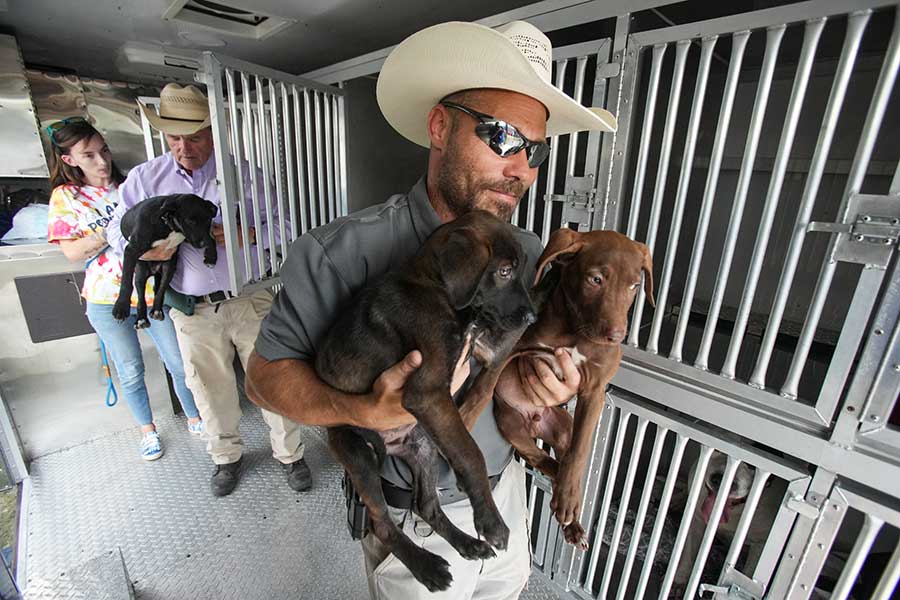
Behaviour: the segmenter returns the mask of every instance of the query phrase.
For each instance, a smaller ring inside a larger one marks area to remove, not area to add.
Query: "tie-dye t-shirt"
[[[65,240],[76,240],[90,235],[107,227],[118,201],[118,190],[114,187],[79,186],[68,184],[54,188],[49,204],[48,241],[55,243]],[[90,261],[86,269],[82,295],[87,301],[98,304],[112,304],[116,301],[121,282],[122,265],[121,259],[108,247]],[[145,296],[149,305],[153,300],[152,285],[148,282]],[[136,295],[132,294],[131,305],[136,306]]]

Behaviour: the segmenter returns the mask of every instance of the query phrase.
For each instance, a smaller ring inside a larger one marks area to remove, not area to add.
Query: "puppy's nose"
[[[722,480],[722,476],[720,473],[716,473],[710,476],[710,482],[714,485],[717,490],[720,485]]]
[[[611,342],[615,343],[619,343],[623,341],[626,335],[626,330],[623,328],[616,328],[614,329],[608,329],[606,333],[606,338]]]

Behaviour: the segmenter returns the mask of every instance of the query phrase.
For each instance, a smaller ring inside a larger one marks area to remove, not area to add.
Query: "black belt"
[[[229,291],[218,290],[205,295],[195,296],[194,297],[197,303],[204,303],[215,304],[223,302],[230,299],[237,298],[238,296]]]
[[[395,508],[407,510],[411,508],[412,502],[411,490],[399,487],[390,482],[382,477],[382,487],[384,496],[387,504]],[[440,504],[449,504],[467,498],[466,493],[455,488],[441,489],[437,490]],[[492,490],[495,488],[501,477],[502,472],[489,477],[489,483]]]

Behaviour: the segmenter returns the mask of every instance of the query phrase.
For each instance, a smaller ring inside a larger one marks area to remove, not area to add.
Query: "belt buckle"
[[[209,303],[218,303],[223,302],[228,299],[226,293],[220,290],[215,292],[208,294],[207,298]]]

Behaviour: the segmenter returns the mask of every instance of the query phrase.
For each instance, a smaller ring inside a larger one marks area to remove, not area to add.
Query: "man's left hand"
[[[558,378],[551,367],[543,360],[526,356],[520,357],[509,364],[501,375],[501,380],[509,381],[512,377],[518,385],[514,387],[502,386],[506,390],[517,388],[521,399],[527,401],[537,407],[549,407],[561,405],[572,399],[578,391],[581,381],[581,376],[568,351],[562,348],[555,350],[555,357],[562,371],[563,379]]]
[[[221,224],[213,224],[212,227],[211,232],[217,244],[221,246],[225,246],[225,239],[224,226]],[[248,234],[251,244],[255,244],[256,242],[255,228],[249,226],[248,230]],[[239,249],[243,247],[242,231],[240,227],[237,228],[238,245]]]

